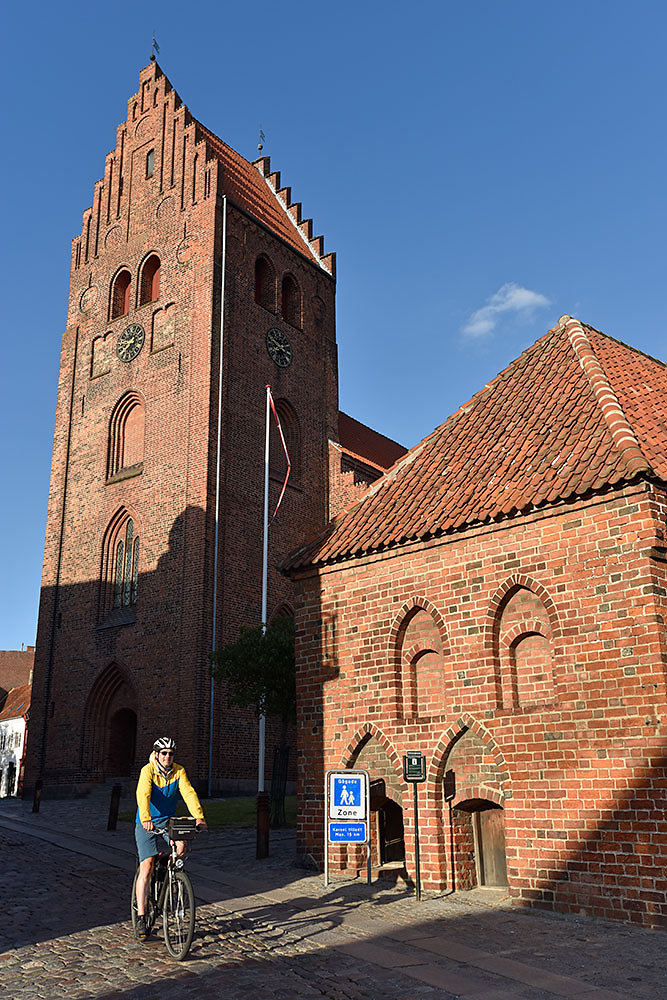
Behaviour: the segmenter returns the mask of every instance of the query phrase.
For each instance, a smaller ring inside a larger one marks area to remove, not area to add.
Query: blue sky
[[[194,115],[248,158],[255,157],[259,123],[266,134],[265,151],[338,258],[338,329],[341,409],[407,445],[415,444],[567,312],[665,361],[666,105],[665,37],[667,9],[663,2],[490,2],[319,2],[179,3],[95,5],[76,1],[64,4],[11,5],[3,17],[2,85],[4,113],[2,282],[5,318],[0,375],[2,426],[0,649],[18,648],[35,640],[60,343],[66,316],[70,246],[110,149],[156,32],[162,68]]]

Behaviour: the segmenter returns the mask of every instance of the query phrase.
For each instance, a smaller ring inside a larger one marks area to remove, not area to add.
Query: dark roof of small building
[[[343,412],[339,410],[339,443],[344,452],[379,469],[387,470],[400,458],[406,454],[407,449],[401,445],[367,426]]]
[[[0,711],[0,721],[17,718],[25,716],[29,709],[30,705],[32,684],[27,684],[12,688],[9,692]]]
[[[565,316],[548,332],[376,481],[359,501],[285,562],[286,569],[331,562],[416,540],[422,540],[489,521],[506,518],[624,483],[644,475],[667,481],[667,365],[569,317]]]

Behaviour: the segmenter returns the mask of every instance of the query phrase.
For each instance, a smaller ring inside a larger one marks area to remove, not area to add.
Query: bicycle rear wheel
[[[195,922],[195,903],[192,885],[186,873],[182,871],[172,871],[166,889],[163,907],[163,926],[165,943],[169,953],[175,960],[180,961],[185,958],[190,948],[193,938]]]

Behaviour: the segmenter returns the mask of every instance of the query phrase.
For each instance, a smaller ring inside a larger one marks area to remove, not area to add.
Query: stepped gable
[[[129,98],[127,119],[118,126],[116,147],[106,155],[104,177],[94,184],[93,204],[83,212],[82,233],[72,242],[75,268],[97,256],[105,237],[105,227],[123,222],[124,239],[130,235],[130,190],[133,182],[131,158],[148,135],[155,136],[160,153],[155,167],[160,176],[159,195],[176,192],[184,208],[186,174],[191,183],[193,170],[198,169],[203,190],[208,191],[210,180],[203,177],[212,160],[222,165],[222,184],[224,192],[232,202],[334,278],[336,271],[336,256],[334,252],[324,254],[324,237],[313,237],[312,219],[302,219],[301,204],[292,202],[290,187],[281,187],[280,174],[271,170],[268,156],[250,162],[194,118],[154,59],[139,74],[139,90]],[[196,166],[195,153],[202,153]]]
[[[30,705],[32,684],[26,684],[14,688],[10,690],[7,696],[0,712],[0,721],[15,718],[26,715]]]
[[[407,449],[401,445],[367,426],[339,410],[339,439],[338,443],[344,452],[378,469],[387,470],[400,458],[406,454]]]
[[[285,566],[291,569],[332,561],[450,532],[491,520],[513,516],[626,482],[643,475],[667,481],[667,365],[567,316],[404,457],[316,539],[294,554]]]

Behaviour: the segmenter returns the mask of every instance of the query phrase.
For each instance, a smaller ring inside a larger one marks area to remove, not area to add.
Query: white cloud
[[[550,300],[541,294],[522,287],[513,282],[505,283],[496,293],[490,297],[487,304],[473,312],[462,331],[465,336],[474,339],[483,337],[493,332],[497,324],[499,315],[506,312],[514,312],[524,318],[529,318],[536,309],[550,304]]]

